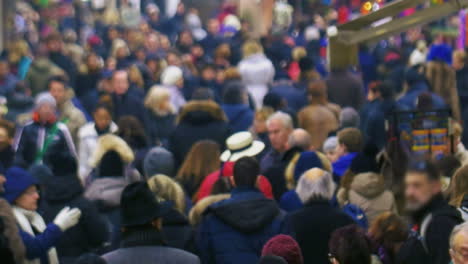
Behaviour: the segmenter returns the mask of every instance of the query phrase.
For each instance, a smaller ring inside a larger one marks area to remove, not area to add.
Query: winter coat
[[[210,195],[213,187],[219,178],[220,171],[219,170],[210,174],[205,178],[201,184],[197,194],[196,201],[199,201],[206,197]],[[266,177],[260,175],[257,181],[257,185],[259,190],[263,193],[266,198],[272,199],[273,197],[272,188],[270,183]],[[227,162],[223,165],[222,174],[223,177],[228,177],[233,176],[234,162]]]
[[[151,109],[145,109],[145,118],[146,134],[150,141],[150,145],[162,145],[167,147],[169,143],[169,139],[176,127],[176,115],[170,113],[164,116],[155,114]]]
[[[426,76],[431,87],[432,92],[438,95],[444,99],[445,103],[451,107],[453,117],[460,122],[461,116],[460,99],[458,95],[456,76],[455,70],[449,65],[443,62],[435,61],[429,61],[426,66]]]
[[[282,98],[286,100],[288,108],[290,108],[293,112],[297,113],[301,109],[307,105],[307,97],[305,91],[295,86],[288,81],[278,81],[280,82],[275,82],[270,92],[278,95]]]
[[[189,215],[189,219],[190,223],[192,226],[196,227],[200,224],[203,219],[204,212],[205,212],[207,208],[213,204],[223,200],[229,199],[231,197],[230,194],[218,194],[216,195],[211,195],[206,197],[199,201],[194,205],[190,211]]]
[[[52,124],[42,125],[36,122],[30,122],[20,129],[15,138],[15,147],[16,151],[15,160],[15,164],[22,166],[27,168],[36,163],[42,163],[44,156],[54,156],[54,153],[60,154],[63,153],[68,153],[76,158],[75,146],[69,131],[65,124],[58,122]],[[56,132],[51,142],[48,146],[46,152],[42,157],[36,157],[43,147],[47,137],[54,131],[56,125]]]
[[[36,96],[38,94],[47,90],[47,84],[50,77],[58,75],[65,76],[67,75],[63,70],[46,58],[38,58],[33,61],[29,70],[26,76],[25,81],[26,86],[30,88],[32,92],[32,96]]]
[[[90,161],[97,146],[97,142],[99,137],[98,133],[96,130],[94,122],[90,122],[81,127],[78,132],[78,140],[79,144],[78,147],[79,169],[79,176],[83,183],[92,171]],[[112,121],[109,128],[109,133],[116,133],[118,129],[117,125]]]
[[[122,116],[129,115],[137,118],[140,122],[144,123],[145,119],[144,120],[144,115],[143,99],[138,93],[131,89],[129,89],[126,93],[120,96],[115,94],[112,95],[114,107],[114,117],[113,115],[114,120],[119,120]]]
[[[225,141],[230,134],[229,126],[225,115],[221,108],[216,103],[209,101],[195,101],[187,104],[181,111],[177,119],[178,123],[175,130],[172,134],[169,140],[170,150],[174,155],[177,162],[181,164],[193,144],[200,140],[208,139],[217,142],[223,150],[225,146]]]
[[[387,212],[392,212],[396,214],[397,210],[394,196],[391,191],[385,190],[385,186],[383,176],[375,173],[362,173],[354,176],[354,178],[351,184],[350,190],[347,191],[342,188],[338,191],[337,199],[342,206],[347,202],[358,206],[365,212],[368,222],[370,223],[382,213]]]
[[[71,83],[74,83],[76,78],[77,71],[77,67],[73,61],[70,57],[66,56],[60,52],[51,52],[50,51],[49,56],[50,61],[57,65],[59,67],[66,72],[68,76]]]
[[[424,263],[441,264],[449,263],[450,259],[449,250],[449,238],[452,231],[455,226],[463,222],[459,211],[455,208],[448,205],[444,199],[442,194],[438,194],[424,207],[411,215],[413,227],[412,229],[420,235],[424,235],[423,238],[418,240],[426,245],[427,253],[423,246],[412,243],[411,244],[405,243],[400,250],[401,251],[411,252],[411,255],[427,255],[431,261]],[[421,234],[422,230],[422,226],[425,221],[425,234]],[[430,221],[428,221],[429,215],[431,216]]]
[[[66,124],[71,135],[74,143],[78,146],[78,131],[82,126],[86,124],[86,119],[84,113],[76,107],[73,104],[71,99],[69,99],[60,106],[58,107],[59,115],[59,119]]]
[[[214,204],[208,208],[205,217],[200,226],[197,238],[197,243],[202,262],[207,264],[214,263],[220,264],[227,263],[257,263],[259,259],[264,244],[272,237],[282,232],[284,213],[282,213],[274,201],[265,198],[260,192],[255,189],[244,187],[238,187],[232,191],[231,198]]]
[[[458,94],[460,98],[460,103],[462,114],[468,105],[468,65],[466,65],[461,69],[456,71],[456,78]]]
[[[321,149],[323,144],[328,137],[330,133],[337,130],[339,126],[339,121],[335,114],[328,107],[321,105],[311,105],[302,109],[298,114],[299,126],[309,132],[310,135],[313,135],[312,140],[312,145],[317,149]]]
[[[22,263],[25,258],[26,250],[25,252],[25,247],[19,234],[19,229],[17,225],[16,220],[11,207],[8,202],[4,199],[0,197],[0,219],[4,227],[3,233],[1,235],[8,238],[8,247],[12,254],[16,263]]]
[[[61,264],[74,263],[75,259],[81,255],[92,251],[100,247],[107,241],[108,235],[108,228],[107,223],[104,218],[100,215],[95,205],[91,202],[83,197],[83,188],[77,176],[73,175],[56,176],[47,180],[45,184],[45,195],[43,196],[46,202],[43,208],[43,216],[46,222],[52,222],[61,209],[67,206],[80,209],[82,214],[77,225],[64,232],[58,242],[56,247]]]
[[[291,214],[286,218],[285,223],[286,226],[298,243],[302,251],[304,259],[304,263],[311,263],[324,264],[329,263],[328,258],[329,249],[328,248],[328,242],[330,239],[332,233],[337,229],[354,223],[352,219],[344,213],[330,205],[329,201],[323,200],[313,200],[305,204],[303,208]]]
[[[248,105],[242,104],[235,104],[237,105],[229,104],[223,104],[221,107],[227,116],[232,133],[235,133],[243,131],[247,131],[252,126],[254,117],[254,113],[252,109]]]
[[[408,109],[413,110],[416,108],[418,98],[422,93],[429,92],[429,88],[426,82],[424,81],[420,81],[411,85],[409,89],[405,95],[398,100],[398,103],[402,105]],[[439,95],[432,93],[431,92],[433,107],[437,109],[444,108],[446,107],[446,104],[443,99]]]
[[[343,71],[332,71],[326,80],[329,101],[337,104],[343,108],[348,106],[352,107],[357,110],[359,110],[364,101],[363,86],[362,82],[355,76],[350,72],[345,70]]]
[[[272,63],[264,54],[258,53],[249,56],[240,61],[238,65],[238,69],[240,74],[241,74],[242,80],[245,84],[249,93],[253,96],[257,110],[261,108],[263,104],[263,97],[267,94],[269,89],[268,85],[272,83],[275,73],[274,67]]]
[[[15,86],[19,80],[13,75],[11,74],[7,74],[5,78],[2,80],[0,80],[0,96],[4,96],[5,97],[13,92],[15,88]]]
[[[468,195],[465,195],[465,196],[459,209],[458,207],[458,211],[459,210],[464,221],[467,222],[468,220]]]
[[[175,209],[171,209],[170,213],[169,213],[163,217],[163,225],[162,232],[164,239],[168,246],[180,249],[191,252],[195,252],[195,233],[193,229],[190,225],[186,216],[185,216]]]
[[[293,212],[302,208],[303,204],[295,190],[290,190],[288,191],[282,195],[279,203],[280,207],[287,212]]]
[[[102,73],[100,72],[87,72],[89,73],[84,73],[77,75],[76,81],[75,84],[74,89],[76,96],[81,98],[82,97],[96,90],[97,90],[98,85],[99,81],[102,77]]]
[[[123,240],[120,248],[114,251],[108,253],[102,256],[106,263],[111,264],[131,264],[135,263],[144,264],[200,264],[199,258],[192,254],[182,250],[166,246],[161,233],[155,230],[143,230],[141,231],[133,231],[133,233],[125,236]]]

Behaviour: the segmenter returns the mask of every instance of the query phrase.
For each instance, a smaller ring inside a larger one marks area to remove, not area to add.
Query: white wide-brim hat
[[[253,135],[249,132],[239,132],[229,137],[226,141],[227,150],[223,152],[219,159],[223,162],[229,161],[234,162],[243,157],[253,157],[257,155],[265,149],[265,145],[262,141],[253,140]]]

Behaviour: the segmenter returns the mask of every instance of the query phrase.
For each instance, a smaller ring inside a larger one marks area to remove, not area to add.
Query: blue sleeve
[[[197,231],[196,240],[197,248],[201,262],[202,263],[208,264],[215,263],[214,260],[213,253],[211,247],[211,243],[212,238],[210,233],[209,230],[209,216],[207,215],[200,225]]]
[[[54,247],[61,236],[62,232],[58,226],[54,224],[49,224],[43,233],[36,236],[35,237],[21,230],[20,231],[20,235],[22,239],[26,249],[26,255],[27,259],[33,259],[38,258],[42,256],[47,253],[50,248]]]

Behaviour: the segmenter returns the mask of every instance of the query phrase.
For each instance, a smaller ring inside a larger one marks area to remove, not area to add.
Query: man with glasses
[[[463,264],[468,263],[468,222],[459,225],[454,228],[450,237],[450,254],[453,264]]]

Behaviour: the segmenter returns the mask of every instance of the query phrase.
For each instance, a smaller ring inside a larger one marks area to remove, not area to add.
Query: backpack
[[[367,218],[365,212],[358,206],[354,204],[348,202],[342,207],[342,211],[353,219],[355,223],[364,229],[367,230],[369,226]]]

